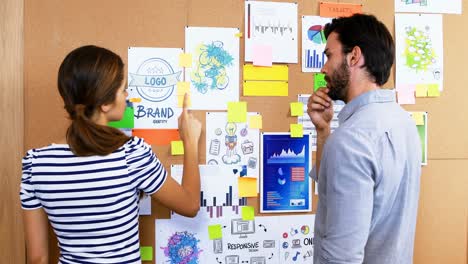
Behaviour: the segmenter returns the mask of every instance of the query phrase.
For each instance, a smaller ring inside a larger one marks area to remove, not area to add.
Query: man
[[[395,93],[391,90],[380,89],[388,79],[394,59],[394,45],[392,37],[385,25],[370,15],[357,14],[350,17],[334,19],[324,28],[327,41],[325,52],[328,59],[322,70],[328,83],[326,87],[320,89],[309,98],[308,113],[317,131],[317,155],[315,167],[311,170],[311,175],[319,184],[319,199],[315,225],[314,264],[328,263],[338,264],[351,263],[382,264],[403,264],[412,262],[420,180],[421,148],[415,124],[410,117],[395,101]],[[330,135],[330,122],[333,116],[332,100],[341,100],[347,103],[338,116],[341,125]]]

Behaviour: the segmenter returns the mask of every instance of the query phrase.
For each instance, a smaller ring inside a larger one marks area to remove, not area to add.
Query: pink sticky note
[[[415,104],[415,95],[414,90],[405,90],[401,91],[398,91],[397,93],[398,103],[401,104]]]
[[[272,65],[272,46],[270,45],[263,45],[257,44],[253,46],[253,65],[258,66],[266,66],[271,67]]]

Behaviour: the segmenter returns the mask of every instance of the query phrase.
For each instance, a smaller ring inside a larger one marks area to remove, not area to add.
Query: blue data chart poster
[[[312,211],[311,182],[308,175],[311,167],[311,138],[310,134],[306,134],[301,138],[292,138],[289,133],[262,133],[261,140],[261,153],[262,157],[261,170],[261,193],[260,212],[265,213],[294,212],[307,212]]]

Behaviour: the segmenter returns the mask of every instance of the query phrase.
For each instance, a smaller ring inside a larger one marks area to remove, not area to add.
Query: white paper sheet
[[[191,68],[186,68],[186,79],[191,82],[191,105],[190,109],[199,110],[227,110],[227,102],[234,102],[239,101],[239,38],[235,35],[239,33],[239,29],[235,28],[195,27],[187,27],[185,31],[185,52],[192,54],[193,63]]]
[[[331,22],[331,18],[325,18],[318,16],[302,16],[302,72],[319,72],[327,60],[324,51],[326,45],[326,41],[325,36],[323,29],[324,25]]]
[[[395,0],[395,12],[402,12],[425,13],[445,13],[462,14],[462,0]]]
[[[156,240],[155,255],[157,264],[178,263],[184,257],[188,260],[199,261],[194,263],[209,263],[236,264],[245,263],[256,264],[279,263],[313,263],[313,235],[315,215],[293,215],[289,216],[257,217],[252,220],[243,220],[238,213],[232,212],[224,218],[208,218],[201,215],[193,219],[175,215],[171,220],[155,220]],[[208,229],[209,225],[221,225],[222,238],[213,240],[209,239]]]
[[[128,98],[141,98],[141,103],[134,102],[134,128],[140,128],[159,129],[178,128],[178,119],[182,109],[177,107],[177,82],[182,80],[182,71],[179,65],[179,55],[183,52],[182,49],[170,48],[159,48],[129,47],[128,52],[128,90],[129,94]]]
[[[297,3],[264,2],[256,1],[245,1],[245,30],[244,34],[245,42],[245,61],[253,61],[254,56],[253,52],[256,45],[272,45],[272,61],[284,63],[298,63],[298,31],[297,13],[298,15]]]
[[[231,123],[227,122],[227,112],[206,112],[206,160],[207,164],[216,165],[214,164],[225,165],[247,165],[247,176],[257,178],[257,190],[258,192],[259,162],[259,152],[260,146],[259,129],[248,128],[248,123]],[[248,113],[248,117],[258,115],[258,113]]]
[[[409,87],[421,84],[431,84],[438,85],[440,91],[443,91],[443,77],[444,73],[443,64],[443,38],[442,15],[434,14],[395,14],[396,70],[396,91],[400,90],[405,86]]]

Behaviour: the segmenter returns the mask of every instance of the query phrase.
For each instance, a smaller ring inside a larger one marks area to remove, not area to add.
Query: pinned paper
[[[415,95],[414,90],[400,90],[402,91],[397,91],[397,96],[398,100],[397,100],[399,104],[415,104]]]
[[[247,121],[247,103],[245,102],[228,102],[228,122],[230,122],[243,123]]]
[[[337,3],[324,2],[320,2],[320,17],[328,17],[332,18],[339,17],[347,17],[351,16],[356,13],[362,13],[362,4]]]
[[[238,180],[238,193],[239,197],[256,197],[258,196],[257,189],[257,178],[245,177],[239,177]]]
[[[301,124],[290,124],[290,133],[291,137],[303,137],[303,125]]]
[[[253,116],[249,116],[249,128],[256,129],[262,129],[262,116],[260,115],[251,115]]]
[[[243,76],[245,81],[288,81],[288,66],[284,65],[274,65],[271,67],[256,67],[251,64],[245,64],[243,68]]]
[[[428,86],[425,84],[417,84],[416,87],[415,92],[416,90],[416,97],[427,97],[428,91]]]
[[[291,116],[303,116],[304,111],[303,108],[303,103],[301,102],[293,102],[289,104],[291,105],[290,106]]]
[[[422,125],[424,125],[425,124],[424,119],[424,112],[412,112],[412,117],[414,120],[417,126]]]
[[[137,137],[142,138],[149,144],[159,146],[168,145],[172,142],[170,141],[175,141],[180,140],[180,136],[178,130],[176,129],[133,129],[132,131],[132,135]]]
[[[428,96],[431,97],[439,97],[440,95],[439,85],[437,84],[432,84],[428,85]]]
[[[182,95],[182,96],[186,94],[186,93],[190,93],[190,82],[177,82],[177,95]]]
[[[153,259],[153,247],[149,246],[144,246],[140,247],[141,260],[144,261],[152,261]]]
[[[133,128],[134,126],[134,111],[133,107],[126,107],[122,119],[118,121],[113,121],[108,123],[109,126],[116,128]]]
[[[243,95],[246,96],[288,96],[288,82],[278,81],[245,81],[243,84]]]
[[[215,225],[209,225],[208,228],[209,238],[210,240],[221,239],[222,237],[222,226],[219,224]]]
[[[133,103],[139,103],[143,100],[140,98],[129,98],[129,101]]]
[[[237,34],[236,32],[235,37],[240,38],[244,37],[243,36],[243,33],[241,32],[238,33]]]
[[[314,73],[314,92],[318,90],[318,89],[322,87],[326,87],[327,83],[325,79],[325,74],[320,73],[316,73],[315,75]]]
[[[184,94],[180,95],[177,95],[177,107],[182,108],[183,106],[184,98]],[[191,105],[191,96],[189,95],[187,99],[187,106],[190,107]]]
[[[242,220],[246,220],[246,221],[250,220],[254,220],[255,216],[254,212],[254,207],[250,206],[244,206],[240,208],[242,209],[241,210]]]
[[[192,54],[188,53],[181,53],[179,56],[179,66],[182,67],[186,67],[188,68],[192,66]]]
[[[258,44],[253,46],[253,65],[258,66],[264,66],[271,67],[272,65],[272,59],[273,55],[272,46],[270,45],[262,45]]]
[[[171,141],[171,154],[174,155],[184,155],[184,147],[183,142],[179,140],[180,141]]]

